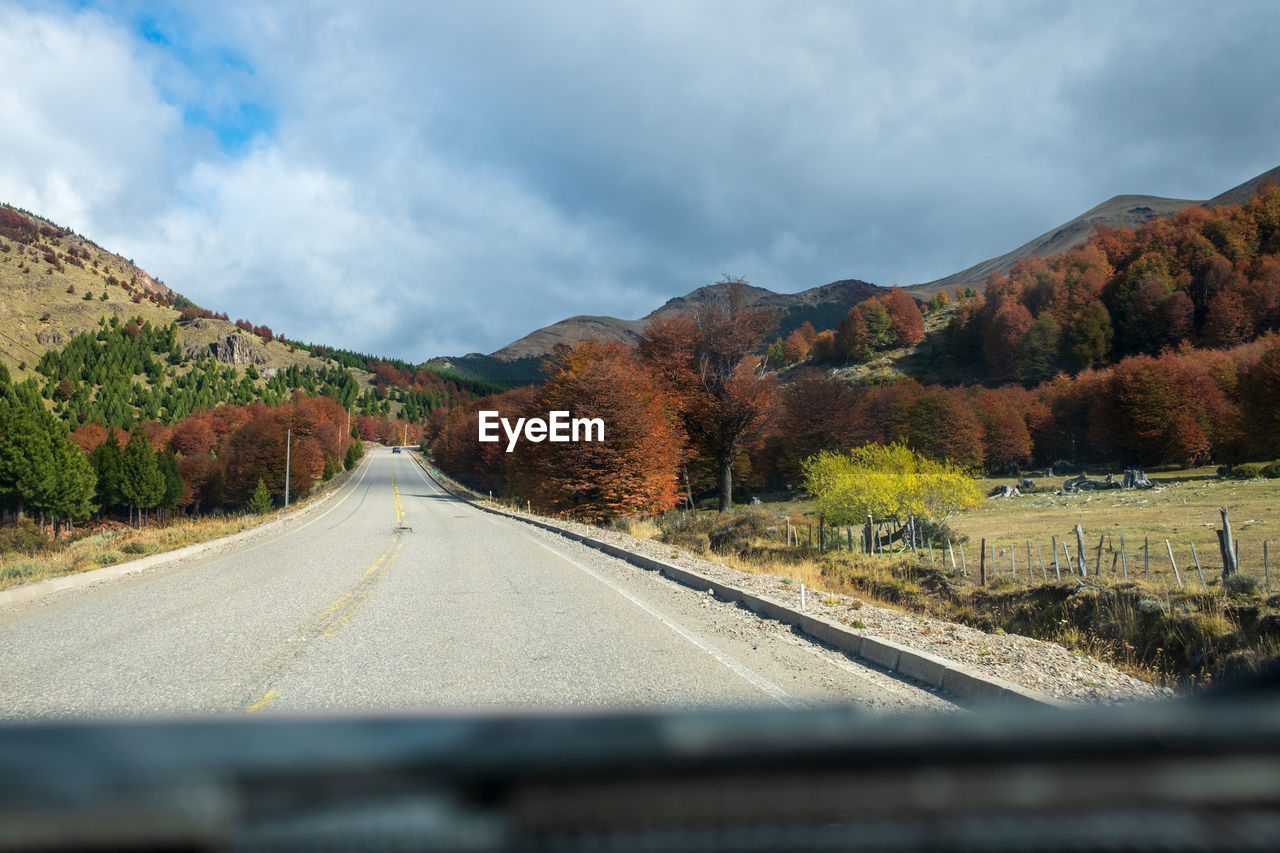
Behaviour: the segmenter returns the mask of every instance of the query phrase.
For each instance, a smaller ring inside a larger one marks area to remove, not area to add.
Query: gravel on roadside
[[[849,625],[865,633],[979,669],[1010,682],[1040,692],[1066,703],[1114,703],[1170,697],[1173,691],[1144,682],[1105,663],[1053,643],[1013,634],[992,634],[973,628],[868,603],[854,596],[810,590],[806,592],[806,611]],[[649,558],[662,560],[695,572],[713,582],[733,586],[795,608],[800,607],[800,586],[775,575],[748,572],[695,556],[666,543],[633,537],[621,532],[538,515],[540,521],[620,547]]]

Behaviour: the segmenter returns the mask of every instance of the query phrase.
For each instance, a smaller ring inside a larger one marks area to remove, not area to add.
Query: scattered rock
[[[228,364],[264,364],[269,360],[258,346],[253,343],[248,336],[232,333],[205,346],[193,345],[186,347],[186,354],[195,359],[206,354],[212,354],[217,361]]]

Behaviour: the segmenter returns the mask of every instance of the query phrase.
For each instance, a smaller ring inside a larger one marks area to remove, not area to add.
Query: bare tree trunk
[[[719,501],[718,508],[720,512],[728,511],[732,506],[732,473],[733,457],[725,455],[717,460],[717,481]]]

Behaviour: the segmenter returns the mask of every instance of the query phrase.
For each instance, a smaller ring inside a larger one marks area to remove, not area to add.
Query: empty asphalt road
[[[478,510],[440,490],[408,455],[378,449],[323,506],[243,541],[135,574],[0,609],[0,718],[322,711],[721,707],[853,703],[878,713],[951,707],[930,692],[803,640],[784,627],[545,531]]]

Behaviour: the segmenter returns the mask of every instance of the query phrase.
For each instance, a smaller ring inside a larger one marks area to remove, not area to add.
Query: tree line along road
[[[0,611],[0,718],[111,716],[321,711],[728,707],[852,703],[876,713],[954,707],[928,691],[798,637],[787,628],[546,531],[481,511],[436,487],[408,454],[373,451],[347,484],[322,507],[239,542],[110,581],[60,592]]]

